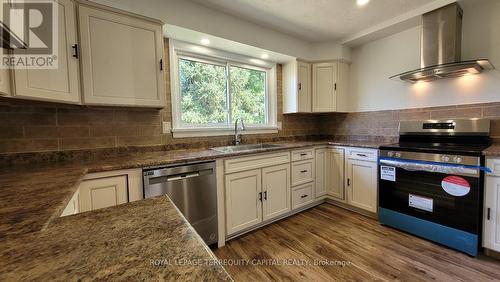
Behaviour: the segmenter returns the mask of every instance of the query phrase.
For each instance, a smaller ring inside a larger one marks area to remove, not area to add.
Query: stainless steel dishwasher
[[[218,238],[217,209],[217,193],[215,167],[215,162],[205,162],[203,163],[181,164],[144,170],[143,174],[144,182],[144,197],[149,198],[167,194],[173,202],[208,245],[216,243]]]

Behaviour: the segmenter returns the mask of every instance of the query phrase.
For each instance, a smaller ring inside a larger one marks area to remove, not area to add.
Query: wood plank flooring
[[[224,263],[227,270],[236,281],[396,281],[500,281],[500,261],[483,256],[473,258],[461,253],[385,226],[382,226],[375,220],[326,203],[245,235],[228,242],[226,246],[215,251],[216,256]]]

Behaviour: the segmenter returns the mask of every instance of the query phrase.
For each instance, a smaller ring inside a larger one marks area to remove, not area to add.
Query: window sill
[[[234,128],[179,128],[175,129],[172,129],[173,137],[174,138],[202,137],[221,136],[234,135]],[[241,130],[237,131],[242,135],[261,134],[272,134],[278,133],[278,126],[267,126],[265,127],[258,127],[246,128],[246,130]]]

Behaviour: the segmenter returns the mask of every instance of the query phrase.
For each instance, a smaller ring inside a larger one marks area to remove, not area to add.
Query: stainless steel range
[[[483,192],[484,162],[481,152],[490,145],[490,121],[486,119],[463,119],[459,120],[401,121],[399,130],[400,139],[398,144],[381,147],[379,162],[379,221],[383,224],[391,226],[461,251],[473,256],[477,255],[480,244]]]

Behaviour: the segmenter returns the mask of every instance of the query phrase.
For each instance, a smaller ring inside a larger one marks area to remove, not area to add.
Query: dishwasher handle
[[[180,174],[168,176],[167,178],[167,182],[169,182],[174,181],[187,179],[196,177],[200,176],[200,173],[198,172],[192,172],[190,173]]]

